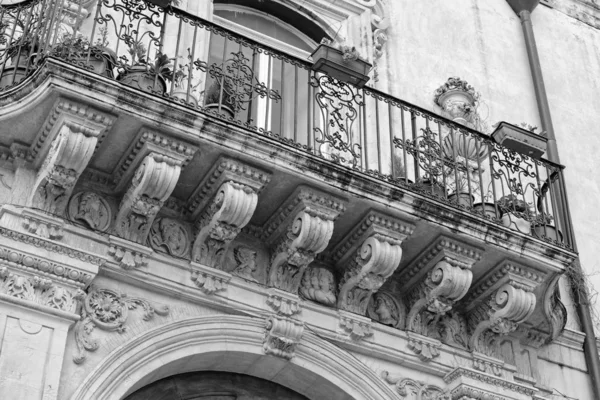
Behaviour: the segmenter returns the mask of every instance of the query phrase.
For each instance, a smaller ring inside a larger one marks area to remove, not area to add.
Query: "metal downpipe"
[[[506,0],[514,11],[520,18],[528,56],[540,117],[542,124],[542,129],[546,132],[548,140],[547,145],[547,156],[550,161],[560,164],[555,133],[552,122],[550,110],[544,83],[542,71],[532,26],[531,13],[538,4],[540,0]],[[590,311],[587,299],[581,299],[581,291],[575,290],[572,292],[583,331],[586,335],[583,348],[595,398],[600,400],[600,360]],[[578,269],[577,273],[584,273],[578,258],[571,267]],[[587,288],[583,287],[583,293],[589,298]],[[573,247],[577,248],[573,237]]]

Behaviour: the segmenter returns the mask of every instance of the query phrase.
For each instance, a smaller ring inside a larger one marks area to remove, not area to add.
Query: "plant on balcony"
[[[554,219],[552,215],[548,213],[542,211],[533,217],[531,221],[531,225],[534,235],[535,236],[541,238],[547,238],[558,242],[562,242],[563,237],[562,233],[554,226],[553,221]]]
[[[509,149],[536,159],[539,159],[546,151],[547,138],[534,132],[537,128],[523,123],[519,126],[503,122],[496,124],[496,130],[492,133],[492,137],[496,142]]]
[[[364,86],[369,79],[368,74],[373,65],[360,58],[359,54],[355,47],[347,46],[340,44],[335,45],[327,39],[323,39],[317,49],[312,53],[313,63],[312,70],[324,73],[340,81],[350,83],[360,88]]]
[[[57,44],[51,50],[51,55],[65,60],[69,62],[83,67],[89,69],[98,74],[113,78],[113,69],[117,62],[117,57],[115,52],[108,48],[108,42],[106,39],[106,29],[101,30],[101,35],[96,44],[92,45],[87,37],[80,35],[65,34]]]
[[[502,216],[502,212],[496,204],[494,200],[493,190],[488,187],[488,192],[482,197],[482,201],[477,203],[473,204],[473,209],[477,212],[484,215],[489,218],[496,219],[497,212],[500,219]],[[490,181],[490,187],[492,184]]]
[[[152,93],[165,94],[167,86],[165,82],[173,80],[173,73],[171,69],[171,62],[174,58],[170,58],[165,54],[157,51],[154,62],[147,61],[147,49],[141,42],[137,41],[131,43],[128,47],[128,52],[131,57],[131,62],[124,56],[121,58],[125,65],[117,79],[127,85]]]
[[[533,213],[529,204],[515,195],[511,194],[502,197],[498,200],[497,205],[502,213],[502,217],[501,220],[503,225],[517,231],[529,234],[531,231],[531,227],[530,220]]]
[[[173,75],[173,84],[175,89],[172,92],[171,96],[183,102],[192,104],[195,108],[198,104],[198,99],[194,94],[203,82],[200,80],[194,83],[195,78],[193,68],[193,61],[189,47],[188,49],[187,63],[179,65],[177,70]],[[188,85],[189,87],[189,97],[188,94]]]
[[[147,0],[148,2],[156,5],[163,8],[170,6],[178,6],[181,4],[181,0]]]

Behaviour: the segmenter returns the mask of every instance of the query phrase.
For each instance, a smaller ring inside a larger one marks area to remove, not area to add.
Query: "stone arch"
[[[112,351],[84,380],[70,400],[108,400],[119,399],[150,383],[174,374],[195,371],[211,370],[241,373],[277,382],[311,399],[372,399],[395,398],[394,391],[374,372],[349,353],[305,330],[301,343],[296,347],[296,356],[290,361],[264,354],[262,347],[265,333],[265,324],[263,319],[240,316],[216,315],[189,318],[161,326],[141,334]]]

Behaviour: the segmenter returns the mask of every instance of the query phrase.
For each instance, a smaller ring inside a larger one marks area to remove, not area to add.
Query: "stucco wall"
[[[434,111],[433,91],[451,76],[458,76],[466,80],[481,92],[483,104],[480,110],[490,127],[495,123],[503,120],[514,123],[524,122],[541,127],[520,21],[506,1],[457,0],[450,2],[431,0],[414,1],[403,0],[390,2],[392,25],[389,30],[388,51],[394,65],[381,73],[387,77],[388,87],[383,89],[398,97]],[[595,172],[600,144],[596,129],[600,124],[600,99],[596,94],[600,92],[600,31],[581,21],[558,10],[539,5],[532,17],[562,163],[566,165],[567,187],[582,264],[593,286],[600,287],[599,267],[595,254],[595,248],[600,241],[600,215],[594,207],[600,197],[600,184]],[[568,325],[574,327],[573,317]]]

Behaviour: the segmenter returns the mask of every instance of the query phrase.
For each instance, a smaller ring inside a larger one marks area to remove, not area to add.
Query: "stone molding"
[[[493,375],[497,376],[501,376],[504,366],[504,361],[491,357],[485,355],[477,352],[471,353],[473,361],[473,368],[476,370]]]
[[[89,292],[83,300],[83,305],[81,308],[81,318],[74,327],[74,332],[77,349],[77,354],[73,356],[73,361],[77,364],[83,363],[87,357],[85,351],[93,352],[99,348],[100,344],[97,340],[91,338],[91,334],[95,328],[105,331],[110,332],[116,331],[122,334],[126,329],[130,310],[136,310],[139,306],[143,311],[143,320],[148,321],[153,319],[155,314],[165,316],[170,312],[167,306],[154,307],[147,300],[139,298],[129,298],[124,294],[111,289],[97,288],[92,286]]]
[[[274,247],[268,278],[268,285],[292,293],[297,294],[305,270],[318,254],[326,248],[333,232],[334,221],[345,209],[345,201],[305,186],[299,186],[292,194],[279,208],[266,223],[262,231],[266,241]]]
[[[398,219],[374,211],[370,211],[363,219],[333,252],[339,266],[345,272],[339,285],[338,309],[365,316],[371,296],[379,290],[387,278],[391,276],[399,265],[402,257],[401,243],[415,230],[413,225]]]
[[[429,336],[428,331],[431,328],[428,321],[433,320],[432,316],[440,316],[449,312],[459,300],[465,296],[471,287],[472,275],[471,267],[481,258],[481,249],[445,236],[440,236],[408,265],[399,275],[398,282],[402,282],[403,290],[409,291],[405,301],[409,310],[407,318],[407,330]]]
[[[290,293],[276,288],[268,288],[268,296],[266,302],[269,307],[276,313],[282,315],[290,317],[301,312],[302,310],[300,298],[296,295]]]
[[[223,291],[227,289],[228,284],[231,279],[232,275],[223,271],[205,266],[198,263],[192,262],[190,263],[191,275],[191,279],[202,292],[207,295],[211,295],[219,291]]]
[[[455,388],[450,390],[453,392],[462,385],[472,386],[474,383],[479,382],[528,396],[532,396],[538,390],[533,387],[524,385],[504,379],[488,374],[462,367],[457,367],[443,377],[444,381],[451,387],[454,386]],[[479,390],[485,393],[482,389],[478,388],[475,390]],[[505,400],[501,396],[500,399]]]
[[[136,243],[113,236],[109,236],[109,244],[108,255],[112,257],[119,265],[122,268],[126,270],[130,270],[143,267],[147,265],[147,257],[152,254],[152,250],[145,246],[140,245]]]
[[[413,332],[407,332],[408,340],[407,347],[418,356],[421,361],[426,362],[430,361],[440,355],[440,351],[439,350],[442,345],[441,341],[424,336]]]
[[[22,225],[28,232],[43,239],[58,240],[62,239],[63,235],[64,220],[45,214],[26,209],[24,209],[21,214],[23,218]]]
[[[491,356],[495,356],[495,336],[508,334],[516,331],[520,324],[526,321],[533,312],[536,304],[536,297],[533,291],[543,280],[543,274],[509,260],[505,260],[489,272],[475,287],[471,294],[465,299],[466,309],[470,311],[467,318],[470,334],[469,347],[472,351],[476,351]]]
[[[358,341],[373,335],[372,322],[369,318],[361,316],[348,312],[342,310],[338,310],[339,332],[349,337],[350,340]]]
[[[270,179],[270,174],[232,159],[222,157],[208,174],[192,196],[188,206],[188,210],[196,220],[197,235],[192,248],[192,260],[212,268],[223,269],[222,261],[232,242],[251,219],[255,210],[258,200],[258,194]]]

